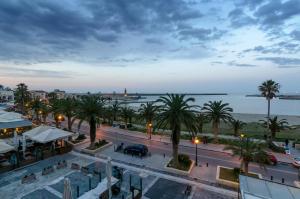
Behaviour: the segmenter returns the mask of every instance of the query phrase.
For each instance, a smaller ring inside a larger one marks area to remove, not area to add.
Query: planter
[[[99,148],[98,148],[94,150],[86,149],[88,148],[81,149],[81,152],[88,154],[95,155],[95,154],[100,152],[109,147],[112,146],[112,142],[108,142],[108,143]]]
[[[239,183],[234,181],[223,179],[220,178],[220,172],[221,168],[223,168],[233,170],[233,168],[225,167],[221,166],[217,166],[217,170],[216,179],[217,183],[218,183],[225,186],[233,188],[237,188],[236,189],[239,187]],[[251,173],[249,174],[257,175],[259,179],[262,179],[262,175],[257,173]]]
[[[165,170],[170,171],[170,172],[182,175],[189,175],[191,171],[194,166],[195,163],[192,159],[191,162],[192,160],[190,167],[188,171],[180,170],[175,168],[169,167],[168,166],[168,165],[172,159],[171,157],[165,166],[164,165]]]
[[[294,181],[294,185],[298,188],[300,188],[300,181]]]
[[[76,143],[70,142],[72,141],[67,141],[68,143],[69,144],[73,146],[74,147],[78,146],[82,144],[87,143],[90,141],[88,138],[85,139],[80,142]]]

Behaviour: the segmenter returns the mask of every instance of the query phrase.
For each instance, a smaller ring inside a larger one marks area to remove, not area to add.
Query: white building
[[[46,100],[47,98],[47,92],[40,90],[32,90],[34,91],[30,91],[32,99],[33,98],[34,99],[38,98],[42,100]]]
[[[66,92],[64,91],[58,90],[60,89],[55,89],[53,92],[55,93],[58,99],[64,99],[66,94]]]
[[[0,90],[0,103],[2,102],[6,102],[13,101],[14,99],[14,92],[11,90]]]

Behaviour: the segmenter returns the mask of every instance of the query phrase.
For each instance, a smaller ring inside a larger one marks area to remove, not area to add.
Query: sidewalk
[[[102,126],[100,129],[107,132],[113,133],[117,133],[122,135],[134,137],[142,139],[149,139],[149,137],[144,133],[143,133],[136,131],[131,131],[112,127],[106,126]],[[198,149],[206,150],[223,153],[230,154],[231,156],[232,152],[228,150],[222,150],[224,149],[226,145],[220,144],[214,144],[208,143],[210,144],[198,144]],[[293,157],[290,155],[272,152],[271,152],[277,159],[280,162],[291,164],[293,161]],[[171,142],[170,137],[158,135],[152,135],[150,140],[154,141],[166,143],[171,144]],[[195,148],[195,143],[194,145],[191,141],[185,140],[180,140],[180,144],[179,145],[183,147],[188,147]]]

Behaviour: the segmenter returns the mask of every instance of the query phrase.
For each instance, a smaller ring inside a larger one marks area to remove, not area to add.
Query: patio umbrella
[[[16,149],[12,146],[8,144],[4,141],[0,139],[0,154],[3,153],[7,153],[7,152],[15,150]]]
[[[72,196],[72,190],[69,178],[65,178],[64,181],[64,186],[63,199],[70,199],[74,198]]]
[[[112,179],[111,180],[112,176],[112,170],[111,159],[109,156],[107,162],[106,166],[106,170],[107,182],[107,188],[109,192],[109,199],[113,198],[112,197],[111,187],[112,181],[111,183]]]

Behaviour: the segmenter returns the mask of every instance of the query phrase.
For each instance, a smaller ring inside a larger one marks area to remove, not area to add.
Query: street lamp
[[[196,146],[196,156],[195,165],[198,166],[198,160],[197,153],[197,149],[198,147],[197,146],[199,143],[200,142],[198,138],[196,137],[194,140],[194,142]]]
[[[148,129],[149,133],[148,131],[149,135],[149,139],[151,139],[151,135],[152,131],[151,133],[152,123],[149,123],[148,125]]]

